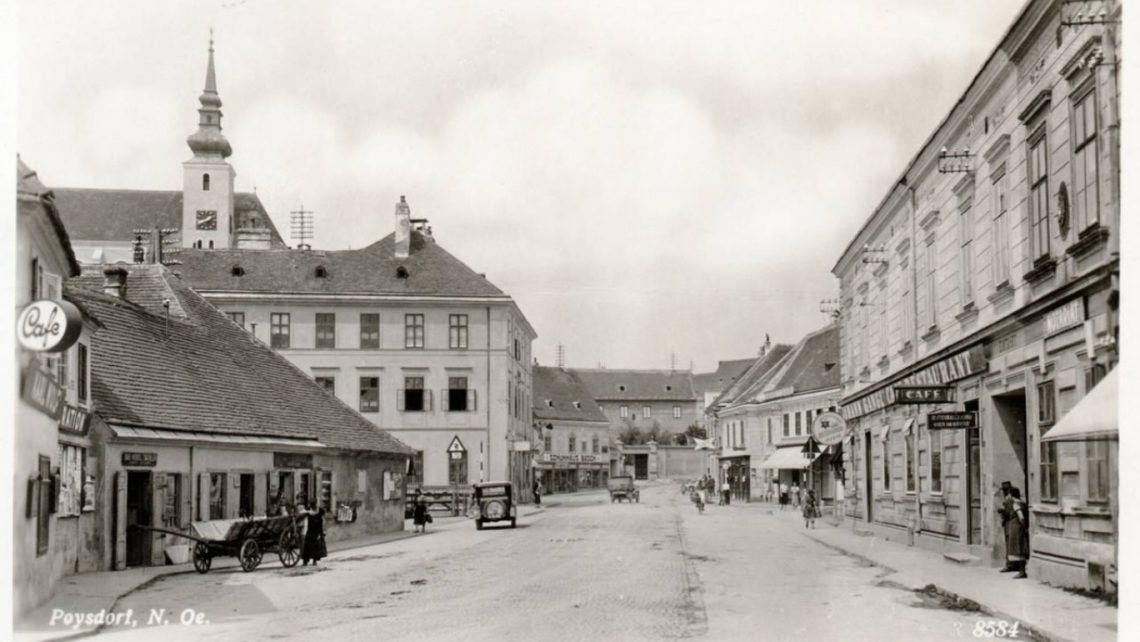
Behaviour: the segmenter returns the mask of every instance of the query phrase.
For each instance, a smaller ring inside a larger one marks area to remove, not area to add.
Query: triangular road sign
[[[465,448],[456,434],[447,449],[447,452],[466,452]]]

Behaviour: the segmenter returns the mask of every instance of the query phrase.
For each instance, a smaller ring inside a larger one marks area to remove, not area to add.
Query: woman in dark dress
[[[306,526],[301,558],[302,557],[303,565],[308,565],[310,559],[315,565],[319,559],[327,556],[323,523],[324,509],[320,508],[316,511],[308,511],[306,515]]]
[[[427,505],[422,495],[417,494],[414,507],[413,520],[417,532],[426,532],[426,524],[428,520],[428,516]]]
[[[1020,490],[1016,488],[1010,488],[1011,509],[1006,531],[1007,565],[1017,571],[1016,579],[1027,578],[1026,567],[1029,554],[1028,531],[1028,516],[1025,503],[1021,497]]]

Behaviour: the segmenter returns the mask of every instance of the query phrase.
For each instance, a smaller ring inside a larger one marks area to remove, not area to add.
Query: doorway
[[[873,520],[873,506],[874,504],[872,470],[872,459],[871,455],[872,449],[872,437],[869,431],[863,433],[864,438],[863,451],[864,468],[863,473],[864,482],[865,512],[866,521],[870,524]]]
[[[633,455],[635,479],[642,480],[648,479],[648,454],[636,454],[638,455]]]
[[[1029,498],[1027,436],[1026,432],[1027,418],[1025,390],[1022,389],[1013,393],[993,397],[995,426],[991,432],[993,438],[994,484],[1009,480],[1015,487],[1021,489],[1023,498]]]
[[[254,475],[250,473],[244,473],[240,475],[239,500],[239,517],[251,517],[254,513]]]
[[[142,527],[152,527],[152,473],[148,471],[128,471],[126,495],[126,563],[128,567],[146,565],[150,557],[151,532]]]

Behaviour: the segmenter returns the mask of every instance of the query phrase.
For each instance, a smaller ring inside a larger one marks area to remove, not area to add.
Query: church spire
[[[221,121],[222,115],[221,108],[222,102],[217,92],[215,71],[213,34],[211,29],[206,78],[203,92],[199,97],[200,106],[198,110],[200,117],[198,130],[187,139],[187,143],[197,158],[208,158],[223,159],[232,154],[232,148],[222,133]]]

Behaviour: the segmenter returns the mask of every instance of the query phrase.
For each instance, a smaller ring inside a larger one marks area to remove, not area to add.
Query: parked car
[[[488,482],[474,485],[473,505],[476,511],[475,518],[477,530],[482,530],[485,523],[494,522],[509,521],[511,529],[516,527],[516,508],[513,501],[512,488],[511,482]]]
[[[636,485],[632,476],[610,476],[607,483],[611,499],[611,503],[618,501],[635,501],[639,504],[639,490]]]

